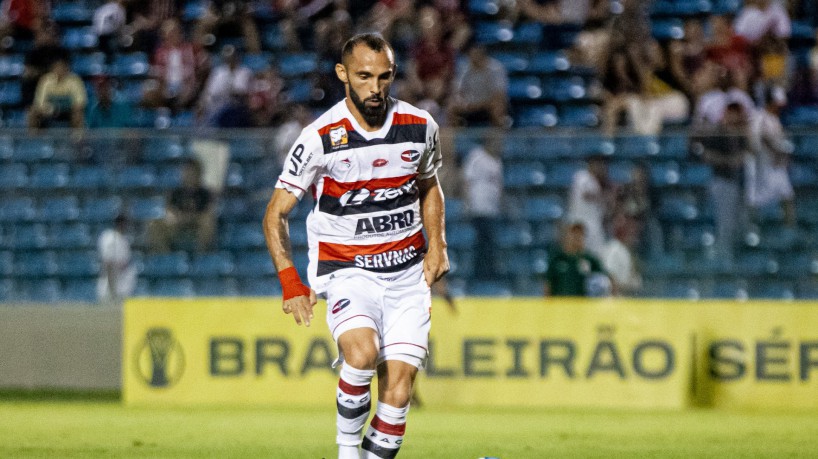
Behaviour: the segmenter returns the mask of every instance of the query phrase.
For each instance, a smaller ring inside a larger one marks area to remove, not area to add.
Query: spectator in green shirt
[[[578,297],[593,296],[603,296],[610,294],[611,284],[599,260],[585,249],[585,228],[582,222],[572,222],[563,228],[560,248],[553,253],[550,257],[546,274],[545,291],[545,296],[574,296]]]

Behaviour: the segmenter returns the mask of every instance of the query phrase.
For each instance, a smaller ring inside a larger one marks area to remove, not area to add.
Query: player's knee
[[[408,384],[400,384],[391,386],[380,395],[379,400],[382,402],[395,407],[403,407],[408,405],[410,400],[412,391],[411,382],[406,383]]]

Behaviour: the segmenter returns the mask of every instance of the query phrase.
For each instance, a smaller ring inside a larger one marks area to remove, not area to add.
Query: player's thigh
[[[340,352],[344,357],[344,361],[355,368],[362,369],[370,369],[374,368],[378,358],[380,341],[376,330],[368,327],[351,328],[344,332],[339,336],[337,341]]]

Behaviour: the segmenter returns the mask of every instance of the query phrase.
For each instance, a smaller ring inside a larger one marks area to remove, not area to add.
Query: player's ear
[[[337,76],[342,82],[346,84],[349,83],[348,76],[346,69],[344,65],[340,63],[335,64],[335,71]]]

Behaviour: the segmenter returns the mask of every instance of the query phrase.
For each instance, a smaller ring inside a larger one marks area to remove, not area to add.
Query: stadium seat
[[[678,18],[671,18],[669,19],[653,20],[651,29],[653,37],[660,41],[664,41],[673,39],[678,40],[684,38],[684,26],[682,20]]]
[[[129,215],[132,220],[139,222],[145,222],[161,218],[165,215],[165,199],[161,196],[151,196],[153,197],[139,198],[134,198],[130,200],[128,208],[129,208]]]
[[[476,42],[485,45],[490,46],[511,41],[514,36],[514,32],[511,26],[505,22],[493,21],[479,21],[473,24],[474,35]]]
[[[187,156],[187,150],[185,145],[185,141],[182,137],[176,136],[167,137],[162,136],[147,138],[143,152],[143,160],[150,163],[166,161],[177,161]]]
[[[582,77],[576,76],[571,77],[552,77],[547,79],[542,86],[546,97],[559,103],[578,102],[586,99],[588,94],[585,82]]]
[[[50,140],[37,138],[20,138],[12,153],[11,160],[21,162],[35,162],[49,160],[54,156],[55,151],[54,146]]]
[[[217,252],[197,255],[191,262],[189,275],[193,277],[212,277],[225,276],[230,274],[234,271],[235,267],[232,256],[226,252]]]
[[[465,222],[448,225],[447,229],[447,241],[450,248],[458,250],[472,249],[474,245],[476,236],[474,228],[468,223]]]
[[[14,226],[12,230],[6,239],[9,248],[17,250],[28,250],[46,248],[49,244],[49,239],[46,225],[40,224],[19,224]]]
[[[765,281],[751,283],[749,289],[749,297],[759,299],[784,300],[791,300],[795,299],[796,293],[796,288],[792,283],[788,282],[772,280],[763,280]]]
[[[56,254],[56,269],[55,274],[64,277],[89,277],[98,275],[100,271],[100,264],[95,250],[75,251],[66,251]]]
[[[661,196],[659,208],[659,217],[664,220],[673,221],[694,221],[701,217],[701,215],[695,195],[691,193],[674,193]]]
[[[495,246],[499,249],[512,249],[530,246],[533,240],[531,226],[526,222],[503,221],[495,225],[493,233]]]
[[[74,54],[71,59],[71,67],[72,71],[81,77],[85,78],[106,75],[107,71],[106,58],[105,54],[101,52],[95,52],[87,54]]]
[[[587,127],[597,127],[600,121],[599,112],[599,108],[595,105],[564,105],[560,110],[558,126],[578,128]]]
[[[189,279],[160,279],[152,282],[150,289],[150,295],[160,297],[192,297],[196,294],[193,282]]]
[[[22,90],[20,80],[7,80],[5,81],[0,81],[0,106],[19,106],[22,102]]]
[[[76,190],[91,191],[101,191],[110,186],[111,180],[111,172],[106,168],[101,166],[85,165],[75,167],[74,171],[70,174],[69,179],[68,187]]]
[[[227,278],[220,278],[203,279],[196,280],[194,283],[194,288],[196,296],[214,297],[229,296],[238,296],[240,290],[237,282],[235,279]]]
[[[90,26],[83,27],[76,27],[64,28],[62,31],[62,45],[66,48],[73,52],[87,50],[93,50],[97,48],[98,44],[98,38],[96,34]]]
[[[518,47],[530,48],[537,47],[543,40],[543,27],[541,24],[533,22],[526,22],[519,24],[513,29],[513,33],[510,42]]]
[[[10,54],[0,55],[0,78],[17,78],[23,75],[24,69],[24,55],[17,53],[15,54]]]
[[[818,187],[818,171],[813,164],[798,162],[792,162],[789,169],[791,183],[794,188],[814,188]],[[814,163],[815,159],[812,160]]]
[[[116,54],[110,69],[110,75],[122,78],[142,78],[148,75],[150,68],[150,62],[147,54],[143,52],[135,52],[131,53]]]
[[[521,52],[496,52],[491,54],[492,57],[501,63],[509,75],[522,73],[526,72],[529,66],[529,59],[527,53]]]
[[[545,186],[546,180],[546,174],[544,166],[539,162],[526,161],[528,162],[516,162],[508,165],[504,168],[503,172],[504,188],[511,190],[523,190]]]
[[[460,222],[468,219],[466,208],[466,205],[462,199],[455,197],[447,197],[445,203],[445,215],[447,223]]]
[[[755,276],[776,275],[779,270],[779,264],[776,258],[769,253],[752,251],[754,252],[742,253],[737,256],[733,268],[733,272],[739,275],[748,277]]]
[[[141,275],[147,278],[158,278],[183,276],[187,274],[190,268],[189,258],[186,252],[171,252],[173,253],[147,255],[143,261]]]
[[[98,223],[111,224],[116,216],[122,211],[122,199],[117,196],[105,196],[103,197],[92,197],[84,200],[80,210],[80,216],[81,220],[87,223]]]
[[[15,300],[16,298],[17,291],[15,283],[12,279],[0,279],[0,302],[3,302]]]
[[[520,103],[525,102],[536,101],[544,98],[545,96],[540,78],[531,76],[527,76],[525,77],[512,77],[509,79],[509,83],[507,91],[508,96],[513,103],[515,102]]]
[[[0,222],[7,222],[30,221],[34,219],[36,213],[33,199],[29,197],[18,197],[14,198],[7,198],[0,201]]]
[[[572,157],[585,159],[591,156],[599,155],[612,156],[616,155],[617,151],[617,147],[615,143],[605,136],[594,134],[586,134],[572,140],[572,147],[571,155]]]
[[[467,9],[470,14],[477,16],[493,16],[500,12],[500,5],[499,7],[500,0],[468,0]]]
[[[276,271],[269,253],[265,250],[241,251],[234,252],[235,256],[235,261],[234,274],[241,277],[260,276],[272,276],[276,274]]]
[[[286,49],[287,45],[284,35],[281,30],[281,29],[278,23],[267,24],[262,33],[262,43],[264,48],[273,51],[282,51]]]
[[[85,1],[66,1],[54,2],[50,9],[51,18],[57,23],[61,25],[90,24],[92,20],[94,12],[93,8],[88,6]]]
[[[61,295],[61,299],[67,301],[90,303],[97,301],[97,291],[96,293],[97,283],[96,279],[90,278],[81,278],[77,279],[67,279],[63,282],[63,286]]]
[[[585,167],[580,163],[572,162],[559,162],[548,169],[548,185],[557,188],[566,188],[570,187],[574,176],[578,171]]]
[[[571,65],[564,51],[541,51],[537,52],[532,56],[527,69],[528,72],[541,74],[545,75],[560,72],[565,72],[569,70]]]
[[[133,166],[128,166],[115,175],[114,187],[125,190],[129,190],[143,188],[151,188],[155,186],[157,181],[156,168],[151,165],[137,165]]]
[[[466,291],[469,296],[475,296],[511,297],[512,292],[511,286],[507,282],[501,281],[479,281],[473,280],[468,282]]]
[[[264,234],[260,223],[240,223],[232,225],[222,233],[220,246],[232,250],[243,250],[255,248],[262,248],[266,246]]]
[[[650,157],[655,156],[660,152],[660,144],[655,136],[629,135],[620,136],[615,139],[615,153],[617,157],[639,159],[646,159]]]
[[[720,280],[716,282],[711,293],[707,296],[712,298],[721,299],[743,300],[747,300],[749,296],[748,289],[748,282],[744,279],[729,279],[727,280]]]
[[[158,189],[169,191],[178,188],[182,185],[182,168],[178,165],[167,164],[160,168],[158,173],[156,185]]]
[[[33,188],[38,189],[54,190],[65,187],[69,182],[69,168],[68,164],[62,163],[50,163],[48,164],[39,164],[32,167],[29,181],[29,185]]]
[[[539,223],[545,221],[555,221],[559,220],[564,216],[565,212],[563,200],[559,195],[552,195],[533,197],[526,200],[524,213],[527,220]]]
[[[554,127],[558,124],[557,109],[554,105],[546,104],[548,105],[542,105],[527,107],[515,107],[513,116],[514,122],[514,126],[523,128],[528,127]]]
[[[269,276],[267,277],[253,277],[243,278],[239,280],[239,291],[242,296],[280,296],[282,292],[278,279],[274,276]]]
[[[474,269],[474,254],[472,250],[449,250],[450,264],[450,272],[447,276],[464,279],[468,279],[473,275]]]
[[[278,63],[280,73],[283,78],[288,79],[305,77],[318,70],[318,58],[317,54],[309,52],[303,53],[291,53],[280,56]]]
[[[560,224],[557,222],[550,223],[545,221],[540,221],[535,226],[532,234],[533,238],[533,244],[538,247],[548,247],[556,244],[559,242],[560,232]]]
[[[25,292],[25,296],[29,301],[41,303],[53,303],[59,301],[62,295],[60,282],[56,279],[38,279],[26,282],[24,288]]]
[[[79,201],[77,196],[70,196],[52,197],[44,198],[39,206],[37,218],[38,220],[51,223],[57,223],[76,220],[80,215]]]
[[[237,137],[229,139],[230,156],[232,160],[241,162],[246,161],[253,161],[262,159],[266,157],[266,139],[258,137]]]
[[[712,169],[710,165],[699,163],[688,163],[681,169],[679,179],[678,186],[689,188],[697,187],[699,188],[704,187],[712,180]]]
[[[678,299],[697,300],[702,297],[701,290],[698,281],[690,280],[668,279],[665,283],[662,290],[662,297],[670,299]]]
[[[246,197],[227,197],[219,200],[218,213],[219,219],[225,222],[233,222],[246,220],[248,216],[248,203]]]
[[[89,225],[85,223],[71,223],[67,224],[53,224],[49,226],[48,235],[48,240],[49,246],[58,249],[73,249],[90,248],[94,244]]]
[[[14,270],[15,274],[20,277],[44,277],[53,275],[57,268],[57,266],[54,253],[49,251],[44,252],[36,251],[28,251],[30,252],[21,253],[16,256]]]
[[[17,163],[3,165],[3,171],[0,175],[0,190],[9,190],[19,188],[23,188],[27,186],[29,179],[28,172],[28,168],[25,164]]]
[[[9,276],[13,273],[14,261],[14,253],[10,250],[0,250],[0,276],[3,277]],[[0,247],[7,248],[11,248],[13,247],[6,246],[5,243],[0,243]]]

